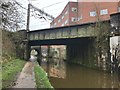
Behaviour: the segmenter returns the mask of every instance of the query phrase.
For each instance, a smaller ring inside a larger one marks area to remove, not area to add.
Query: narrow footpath
[[[35,80],[34,67],[34,62],[33,61],[29,61],[25,64],[24,68],[23,68],[21,73],[20,74],[20,75],[15,83],[15,87],[14,85],[13,88],[35,88],[36,85]]]

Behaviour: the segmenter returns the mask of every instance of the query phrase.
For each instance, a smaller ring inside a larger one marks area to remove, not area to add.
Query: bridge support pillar
[[[66,50],[66,55],[67,53],[66,58],[67,56],[67,61],[71,60],[71,49],[70,45],[67,45]]]
[[[77,61],[75,60],[82,58],[81,52],[80,48],[82,48],[78,46],[80,45],[73,44],[71,45],[67,45],[67,50],[66,48],[67,54],[67,60],[68,62],[72,62],[73,63]]]
[[[71,44],[68,44],[67,47],[66,52],[67,50],[67,56],[68,62],[73,63],[80,64],[85,66],[92,67],[94,65],[95,59],[95,48],[93,44],[94,44],[93,41],[94,43],[94,39],[82,39],[82,40],[75,42]]]
[[[41,65],[41,61],[42,57],[41,59],[42,55],[41,57],[42,53],[41,50],[41,46],[34,49],[37,51],[37,61],[39,64],[40,65]]]
[[[26,58],[24,59],[28,61],[30,58],[31,47],[28,43],[27,41],[25,53],[25,55],[24,57]]]

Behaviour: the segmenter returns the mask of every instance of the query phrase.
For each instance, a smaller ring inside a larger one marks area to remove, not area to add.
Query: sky
[[[22,4],[23,7],[27,8],[28,3],[30,3],[36,7],[53,16],[53,17],[57,17],[62,11],[66,5],[69,1],[75,1],[75,2],[78,0],[17,0],[18,2]],[[47,20],[46,22],[46,20],[37,18],[31,15],[30,20],[30,28],[29,26],[30,30],[35,30],[47,28],[50,28],[50,24],[51,20]],[[24,11],[26,15],[27,14],[27,10],[23,10],[23,13]],[[26,17],[27,17],[25,14],[25,20],[27,20]],[[26,26],[24,26],[23,29],[26,29]]]

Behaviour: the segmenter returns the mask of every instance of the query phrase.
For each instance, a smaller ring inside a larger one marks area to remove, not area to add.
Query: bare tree
[[[14,31],[18,30],[18,27],[19,29],[22,25],[23,24],[20,24],[24,22],[23,17],[23,15],[20,11],[20,4],[19,3],[15,1],[10,1],[12,2],[2,2],[0,8],[1,12],[0,13],[2,15],[1,19],[2,17],[2,23],[0,24],[4,27],[2,28],[10,31]]]
[[[109,52],[108,54],[109,46],[109,37],[108,39],[109,35],[109,29],[110,31],[109,21],[102,21],[105,20],[101,17],[103,16],[100,16],[100,12],[102,5],[101,7],[101,2],[95,2],[93,3],[96,14],[96,16],[95,14],[96,20],[95,29],[98,33],[97,37],[96,37],[94,45],[95,45],[96,50],[96,54],[95,57],[96,55],[96,60],[95,61],[96,65],[102,67],[100,68],[105,67],[104,70],[106,69],[106,66],[109,61],[108,60],[108,56]]]

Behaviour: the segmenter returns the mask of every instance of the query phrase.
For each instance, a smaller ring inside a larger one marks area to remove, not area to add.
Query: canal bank
[[[2,86],[3,90],[5,88],[16,88],[14,89],[19,88],[53,88],[50,83],[46,73],[39,65],[37,62],[31,61],[27,61],[27,62],[24,60],[17,59],[13,58],[15,59],[11,60],[8,62],[2,64]]]
[[[23,68],[18,78],[17,79],[16,83],[15,81],[15,86],[12,87],[14,88],[53,88],[50,83],[48,78],[47,77],[47,73],[41,68],[37,62],[33,61],[30,61],[26,62],[26,63]]]
[[[49,81],[47,73],[40,67],[42,66],[38,66],[40,65],[36,62],[35,63],[34,70],[35,74],[36,88],[53,88],[53,87]]]
[[[14,58],[12,58],[12,59],[4,63],[2,63],[2,88],[11,88],[14,84],[15,86],[15,81],[16,81],[20,73],[26,62],[26,61]]]
[[[16,83],[15,81],[15,86],[12,87],[15,88],[35,88],[36,84],[35,82],[34,69],[34,62],[29,61],[27,62],[26,63],[23,68],[18,78],[17,79]]]

